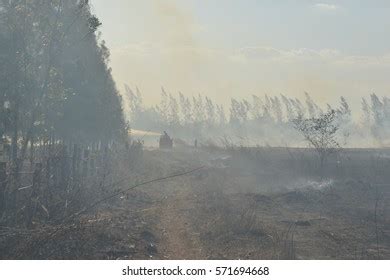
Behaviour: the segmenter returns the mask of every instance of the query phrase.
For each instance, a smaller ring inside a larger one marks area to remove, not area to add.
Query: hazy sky
[[[344,95],[357,106],[362,96],[375,92],[380,95],[390,95],[390,0],[343,0],[337,1],[279,0],[92,0],[93,11],[101,19],[103,38],[111,50],[111,64],[118,87],[122,90],[124,82],[133,87],[138,86],[149,103],[158,101],[161,85],[172,93],[182,92],[187,95],[206,94],[221,102],[229,102],[230,97],[247,97],[253,94],[283,94],[300,97],[306,91],[319,101],[334,103],[337,96]]]

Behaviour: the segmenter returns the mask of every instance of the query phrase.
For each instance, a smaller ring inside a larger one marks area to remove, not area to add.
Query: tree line
[[[361,104],[361,113],[359,118],[353,117],[351,106],[345,97],[341,96],[336,106],[327,105],[323,109],[307,92],[303,99],[289,97],[285,95],[275,96],[266,95],[262,96],[253,95],[248,99],[232,98],[228,108],[215,102],[210,97],[199,95],[190,97],[180,93],[176,95],[169,93],[162,87],[161,92],[161,98],[159,104],[152,106],[146,106],[143,101],[142,94],[138,88],[134,90],[125,84],[126,111],[132,127],[147,130],[168,130],[180,137],[187,138],[202,138],[231,135],[256,139],[272,142],[272,139],[278,139],[279,146],[285,139],[289,138],[290,143],[286,139],[285,144],[294,144],[299,142],[300,137],[293,125],[295,120],[305,118],[309,119],[318,118],[334,111],[336,120],[340,125],[339,137],[344,141],[370,141],[371,144],[384,145],[390,140],[390,97],[380,97],[375,94],[371,94],[368,99],[363,97]]]
[[[101,24],[98,18],[92,14],[88,0],[53,0],[49,1],[31,0],[0,0],[0,138],[6,147],[10,147],[13,163],[24,160],[28,145],[51,141],[61,141],[75,143],[108,143],[123,136],[125,131],[125,122],[123,117],[121,100],[111,74],[111,70],[108,66],[109,51],[99,35],[98,29]]]
[[[107,185],[107,181],[115,176],[110,173],[115,162],[112,158],[119,158],[115,151],[127,147],[126,157],[130,155],[132,146],[126,145],[128,136],[126,123],[123,114],[121,97],[113,80],[109,66],[109,51],[98,30],[101,23],[93,13],[87,0],[0,0],[0,225],[25,225],[30,228],[36,222],[52,222],[64,217],[81,208],[95,195],[101,195],[104,190],[98,186]]]

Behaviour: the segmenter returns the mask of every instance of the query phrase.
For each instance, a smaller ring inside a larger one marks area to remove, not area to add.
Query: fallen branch
[[[153,180],[143,182],[130,187],[126,189],[116,193],[103,198],[93,203],[89,206],[86,207],[82,210],[64,219],[63,222],[69,219],[71,219],[81,215],[81,214],[85,213],[100,204],[111,199],[124,194],[131,190],[132,190],[139,187],[157,182],[163,181],[183,176],[193,173],[200,170],[204,168],[204,166],[200,167],[192,170],[177,174],[170,175],[165,177],[153,179]]]

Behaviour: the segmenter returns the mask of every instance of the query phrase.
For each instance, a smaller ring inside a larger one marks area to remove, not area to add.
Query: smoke
[[[274,95],[282,94],[302,98],[305,91],[310,92],[321,105],[336,104],[340,95],[348,97],[354,112],[360,110],[360,98],[372,92],[382,95],[387,94],[389,87],[385,76],[389,69],[390,55],[376,56],[357,56],[335,49],[319,48],[294,48],[279,46],[269,46],[263,42],[247,42],[244,35],[237,34],[236,30],[219,18],[217,13],[214,21],[202,13],[198,14],[192,5],[194,1],[164,0],[137,1],[132,0],[115,0],[120,2],[120,11],[110,12],[102,18],[103,26],[111,27],[102,34],[111,34],[111,41],[117,41],[116,47],[111,48],[112,57],[111,64],[116,82],[120,85],[127,83],[134,89],[137,85],[145,94],[145,103],[152,105],[158,103],[161,85],[173,94],[181,91],[187,96],[202,94],[207,95],[228,107],[231,98],[243,97],[250,98],[252,94],[261,95],[265,94]],[[251,27],[246,31],[257,36],[257,27]],[[99,10],[107,11],[107,0]],[[212,9],[214,5],[208,6],[208,2],[203,4],[205,9]],[[234,14],[225,16],[230,18]]]
[[[159,29],[161,38],[165,44],[169,47],[188,46],[194,46],[193,30],[195,25],[191,14],[178,5],[177,0],[154,0],[153,2],[156,24]]]
[[[199,46],[197,43],[194,35],[196,26],[193,16],[186,10],[175,0],[153,0],[155,18],[154,23],[156,26],[158,34],[156,34],[160,41],[160,51],[162,54],[163,64],[166,69],[161,69],[170,76],[168,80],[173,81],[179,81],[180,86],[186,86],[197,83],[197,70],[202,63],[202,57],[198,50]]]

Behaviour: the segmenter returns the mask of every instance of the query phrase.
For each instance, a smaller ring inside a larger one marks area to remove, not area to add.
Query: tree
[[[216,105],[216,112],[218,120],[218,124],[222,127],[226,125],[227,121],[224,107],[222,106],[224,105]]]
[[[168,122],[169,101],[169,97],[164,88],[162,86],[161,91],[161,100],[159,105],[157,107],[156,105],[156,110],[160,116],[160,120],[163,124],[167,124]]]
[[[271,107],[274,115],[274,119],[275,119],[277,123],[281,124],[283,121],[283,112],[281,103],[278,97],[277,96],[273,98],[271,98]]]
[[[384,104],[376,94],[371,94],[371,108],[373,116],[373,120],[374,122],[372,128],[371,128],[373,136],[380,142],[384,141],[383,140],[386,135],[386,123],[385,112],[385,108]]]
[[[301,116],[301,117],[305,116],[306,112],[305,108],[299,99],[295,98],[296,99],[290,99],[290,101],[294,109],[295,115],[299,117]]]
[[[271,106],[271,102],[269,96],[266,94],[264,98],[263,109],[263,119],[268,120],[272,120],[271,111],[272,110]]]
[[[390,121],[390,98],[388,97],[383,97],[383,101],[384,115],[385,120],[388,124]]]
[[[323,170],[324,165],[329,155],[337,152],[341,148],[336,138],[336,134],[339,129],[339,125],[337,122],[337,113],[335,110],[331,110],[326,113],[321,114],[317,117],[310,118],[306,119],[301,116],[297,118],[293,121],[294,128],[300,132],[311,147],[315,149],[318,155],[320,163],[320,170]]]
[[[129,121],[133,123],[137,123],[143,111],[143,103],[142,96],[138,88],[136,88],[136,93],[127,85],[125,83],[125,96],[127,99],[127,109],[128,113]]]
[[[205,119],[205,110],[202,96],[199,93],[198,97],[193,97],[193,107],[192,105],[193,110],[193,114],[194,122],[197,126],[201,126],[203,123]]]
[[[318,105],[317,105],[307,92],[305,92],[306,105],[308,110],[309,116],[309,117],[313,118],[317,116],[318,114],[322,114],[322,112]]]
[[[282,100],[285,106],[287,121],[291,121],[295,118],[294,113],[294,112],[290,99],[285,96],[282,93],[281,98],[282,96]]]
[[[365,127],[369,127],[371,124],[371,111],[370,106],[366,99],[364,98],[362,98],[362,104],[361,102],[363,114],[362,119],[363,124]]]
[[[260,97],[256,96],[257,95],[252,95],[252,104],[250,114],[251,112],[252,119],[256,120],[260,120],[262,116],[262,113],[263,103]]]
[[[239,109],[240,114],[240,118],[242,123],[244,124],[248,121],[249,115],[250,109],[251,111],[251,106],[249,102],[245,99],[243,99],[240,103],[240,111]]]
[[[193,119],[192,108],[191,102],[188,97],[185,97],[180,91],[179,93],[179,98],[180,110],[181,114],[183,117],[183,125],[186,126],[193,123]]]
[[[176,98],[169,94],[169,102],[168,121],[169,125],[171,129],[175,129],[176,128],[180,125],[179,110],[179,106],[177,101]]]
[[[240,102],[233,98],[231,99],[230,114],[230,124],[233,126],[239,126],[240,124]]]
[[[349,118],[351,115],[351,110],[349,105],[345,98],[342,95],[340,98],[340,108],[338,109],[339,113],[345,117]]]
[[[375,94],[371,94],[371,107],[373,114],[375,123],[377,126],[381,126],[383,124],[384,118],[384,104],[381,102],[379,97]]]
[[[205,98],[205,108],[207,123],[209,127],[213,127],[215,125],[216,121],[216,110],[214,104],[210,98],[206,97]]]

